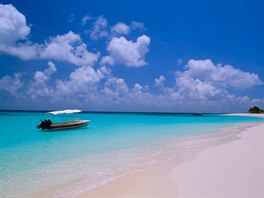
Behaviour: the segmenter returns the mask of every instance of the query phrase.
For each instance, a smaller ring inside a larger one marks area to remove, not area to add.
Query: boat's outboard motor
[[[42,122],[38,125],[36,127],[43,130],[46,129],[51,129],[51,127],[52,121],[50,120],[42,120],[44,121],[40,121]]]

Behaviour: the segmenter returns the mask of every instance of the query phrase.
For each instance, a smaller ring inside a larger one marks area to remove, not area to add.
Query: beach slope
[[[238,132],[229,137],[224,141],[220,138],[219,142],[210,146],[199,149],[196,152],[192,151],[186,152],[186,158],[183,154],[180,159],[174,159],[156,164],[150,168],[139,172],[129,174],[91,190],[83,193],[78,197],[116,197],[163,197],[196,198],[200,197],[235,198],[241,197],[246,198],[259,198],[264,197],[263,190],[263,163],[264,123],[258,123],[244,127],[240,127]],[[228,134],[227,130],[224,134]]]

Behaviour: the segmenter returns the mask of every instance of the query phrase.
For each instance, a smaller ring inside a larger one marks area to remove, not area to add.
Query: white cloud
[[[97,60],[100,54],[98,53],[92,53],[87,51],[87,47],[85,43],[83,43],[79,35],[74,33],[70,30],[67,34],[61,35],[57,35],[56,37],[52,37],[47,41],[43,44],[39,44],[30,42],[27,38],[30,31],[29,27],[26,23],[26,19],[24,15],[18,11],[17,11],[15,7],[11,5],[6,5],[0,4],[0,52],[1,52],[15,56],[28,60],[29,59],[51,59],[69,62],[76,65],[93,65]],[[104,20],[101,17],[98,21]]]
[[[34,81],[33,85],[35,86],[36,85],[42,85],[46,84],[46,82],[49,78],[50,77],[46,75],[45,72],[40,71],[36,71],[34,75]]]
[[[148,47],[150,43],[150,39],[147,35],[143,35],[139,37],[138,37],[136,42],[130,41],[123,37],[117,38],[118,37],[113,37],[107,47],[107,51],[108,51],[110,55],[105,57],[102,59],[102,63],[108,63],[112,65],[115,64],[123,64],[127,66],[134,67],[140,67],[148,64],[145,61],[145,54],[149,51]]]
[[[155,85],[155,86],[159,86],[160,87],[165,86],[163,84],[166,79],[163,75],[160,75],[160,77],[155,79],[154,81]]]
[[[133,91],[137,94],[143,93],[142,92],[143,87],[139,84],[138,83],[134,84],[134,86]]]
[[[48,63],[48,68],[47,68],[43,71],[36,71],[33,78],[33,81],[30,83],[28,92],[29,96],[33,99],[36,99],[41,96],[52,96],[53,92],[54,92],[52,88],[49,87],[48,82],[49,82],[52,75],[54,73],[58,70],[57,69],[54,63],[50,61]]]
[[[22,39],[22,40],[26,38],[30,32],[30,27],[27,25],[25,16],[17,10],[14,6],[10,4],[6,5],[0,4],[0,44],[9,44],[7,45],[13,44],[17,41]]]
[[[0,51],[12,55],[17,56],[23,59],[29,60],[30,59],[51,59],[68,62],[79,66],[86,65],[93,65],[97,60],[101,53],[93,53],[88,51],[85,43],[83,43],[79,35],[70,31],[66,34],[62,35],[57,35],[56,37],[52,37],[47,41],[43,44],[33,44],[29,42],[22,44],[10,45],[6,45],[0,44]]]
[[[50,79],[51,75],[57,71],[57,69],[54,63],[50,61],[48,63],[48,68],[47,68],[42,72],[43,71],[39,71],[35,72],[34,77],[35,82],[38,84],[42,84],[46,82],[46,81]]]
[[[6,5],[0,4],[0,52],[17,56],[23,59],[31,59],[31,58],[36,56],[37,52],[37,45],[33,45],[28,41],[24,44],[16,42],[27,39],[28,34],[29,35],[30,31],[30,27],[27,25],[25,16],[17,10],[14,6],[10,4]]]
[[[95,93],[97,89],[95,85],[101,81],[101,80],[109,75],[109,71],[105,67],[101,67],[101,68],[96,70],[93,68],[88,66],[84,66],[77,69],[70,74],[68,80],[58,80],[56,83],[56,89],[57,94],[59,97],[67,95],[84,94],[91,94]]]
[[[71,31],[64,35],[59,35],[53,38],[50,38],[41,49],[39,54],[40,58],[54,59],[56,60],[65,61],[78,65],[91,65],[98,59],[99,55],[98,53],[96,54],[87,51],[87,46],[82,41],[79,35],[74,33]]]
[[[81,23],[81,25],[84,26],[88,21],[92,19],[92,17],[87,15],[86,15],[82,18]]]
[[[176,85],[171,87],[166,87],[162,84],[165,80],[162,75],[156,79],[157,85],[162,85],[164,92],[154,94],[149,90],[148,85],[144,86],[139,83],[136,83],[130,86],[126,83],[125,79],[113,76],[109,70],[105,66],[98,69],[87,66],[83,66],[76,69],[72,72],[66,80],[59,79],[52,80],[52,76],[56,71],[56,66],[50,61],[47,68],[42,71],[36,71],[30,84],[23,87],[30,88],[27,93],[27,100],[32,99],[32,101],[42,101],[47,99],[54,104],[60,105],[67,101],[67,104],[78,105],[83,108],[87,104],[87,108],[97,110],[146,111],[153,111],[202,112],[221,112],[246,111],[249,106],[263,103],[263,99],[252,99],[247,96],[238,96],[229,92],[225,86],[220,86],[212,81],[208,81],[190,76],[187,67],[185,71],[176,73]],[[11,92],[15,95],[18,90],[21,93],[23,83],[20,75],[14,77],[10,76],[3,77],[0,81],[0,89]],[[11,86],[13,81],[17,82]],[[92,108],[89,104],[93,104]]]
[[[104,91],[107,95],[112,96],[118,97],[123,96],[128,94],[128,88],[124,80],[125,79],[120,78],[112,77],[106,81]]]
[[[259,78],[257,74],[242,71],[233,67],[233,66],[229,65],[225,65],[219,64],[216,65],[209,59],[205,60],[189,60],[187,66],[186,64],[186,69],[187,69],[184,73],[180,74],[183,76],[187,76],[193,78],[197,78],[205,82],[210,82],[216,84],[218,85],[216,86],[232,87],[239,88],[245,88],[252,87],[254,86],[263,84],[263,83]]]
[[[87,65],[92,66],[98,59],[101,53],[92,53],[87,50],[87,45],[82,40],[79,34],[77,34],[71,31],[63,35],[58,35],[54,37],[51,37],[42,44],[33,43],[27,39],[27,37],[30,31],[30,27],[26,23],[26,17],[13,6],[0,4],[1,13],[0,14],[0,52],[19,57],[26,60],[35,59],[48,59],[68,62],[80,66]],[[115,64],[124,64],[133,67],[138,67],[146,65],[145,59],[145,55],[148,51],[148,46],[150,42],[150,38],[144,35],[140,37],[139,36],[136,42],[128,40],[123,37],[119,38],[115,37],[112,38],[107,48],[110,54],[102,59],[102,63]],[[96,40],[100,38],[108,36],[110,28],[107,21],[103,16],[96,17],[96,19],[90,32],[90,36],[92,40]],[[112,32],[115,34],[128,34],[132,28],[133,29],[143,28],[144,24],[137,22],[132,22],[129,26],[124,23],[120,22],[112,27]],[[82,25],[92,18],[86,15],[82,19]]]
[[[149,86],[147,85],[143,86],[138,83],[135,83],[133,88],[132,91],[132,97],[134,93],[135,94],[137,95],[138,94],[147,93],[149,89]]]
[[[92,40],[97,40],[104,37],[110,37],[110,38],[116,35],[128,35],[131,31],[132,30],[141,29],[139,30],[144,30],[146,29],[143,23],[141,22],[136,22],[134,21],[129,24],[131,25],[127,25],[127,24],[123,22],[119,22],[114,25],[111,28],[111,25],[109,25],[107,19],[102,16],[98,16],[100,17],[97,17],[94,23],[92,28],[88,31]],[[93,19],[89,16],[84,16],[81,23],[83,25],[85,25],[88,20]],[[112,33],[111,35],[109,34]]]
[[[108,64],[112,65],[115,64],[114,59],[110,56],[104,56],[101,61],[101,64]]]
[[[1,78],[0,81],[0,90],[6,91],[11,94],[16,96],[17,93],[16,93],[19,89],[23,87],[24,84],[21,78],[22,78],[22,73],[15,73],[14,76],[11,76],[7,75]]]
[[[48,63],[48,68],[43,72],[45,73],[49,76],[57,71],[57,69],[54,63],[50,61]]]
[[[75,100],[76,104],[80,99],[86,104],[90,104],[92,103],[104,108],[109,108],[112,110],[124,110],[139,111],[143,109],[149,111],[156,111],[160,110],[167,111],[184,111],[193,112],[197,111],[216,112],[230,112],[238,109],[241,110],[257,101],[257,100],[254,101],[247,96],[237,96],[228,92],[227,87],[219,85],[218,82],[206,79],[201,73],[201,78],[199,78],[191,72],[189,67],[187,65],[185,71],[176,73],[176,85],[172,87],[165,87],[164,85],[165,77],[161,75],[160,77],[155,79],[155,84],[162,87],[163,92],[158,94],[153,94],[149,91],[148,86],[143,86],[136,82],[131,88],[126,84],[125,79],[112,76],[111,72],[105,67],[103,67],[97,70],[86,66],[77,69],[69,75],[69,79],[65,81],[59,80],[56,83],[56,97],[61,100],[66,97],[70,100]],[[207,67],[201,67],[202,70]],[[199,73],[198,70],[195,74]]]
[[[133,21],[133,23],[132,21],[130,25],[131,29],[135,29],[146,30],[146,28],[142,22],[137,22]]]
[[[211,60],[207,59],[208,60],[189,60],[186,66],[186,70],[182,72],[176,72],[176,91],[174,92],[174,96],[190,100],[225,100],[232,95],[228,91],[229,87],[241,88],[239,89],[251,87],[258,85],[263,84],[256,74],[244,72],[229,65],[222,66],[221,64],[215,65]]]
[[[91,31],[90,32],[90,38],[93,40],[98,40],[99,38],[106,37],[109,35],[108,28],[108,24],[107,20],[103,16],[99,16],[94,23]]]
[[[26,44],[22,44],[10,45],[0,44],[0,52],[18,57],[25,60],[33,59],[38,57],[38,53],[40,48],[40,45],[28,43],[24,43]]]
[[[118,23],[114,25],[111,29],[111,32],[115,34],[120,34],[120,35],[122,34],[127,35],[130,31],[130,27],[124,23],[122,22],[118,22]]]
[[[76,83],[79,84],[93,84],[100,81],[104,76],[101,70],[95,70],[91,67],[87,66],[76,69],[74,72],[73,71],[70,75],[70,79]]]
[[[215,87],[210,83],[206,83],[202,81],[199,79],[195,79],[187,77],[178,77],[176,78],[176,82],[178,89],[177,94],[179,98],[184,98],[190,100],[212,100],[219,99],[223,93],[220,89],[218,89]]]

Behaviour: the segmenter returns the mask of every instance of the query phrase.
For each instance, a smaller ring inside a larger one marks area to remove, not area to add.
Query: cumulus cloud
[[[111,32],[114,34],[125,35],[129,34],[132,31],[130,30],[135,30],[137,29],[142,30],[146,30],[146,29],[143,23],[142,22],[138,22],[132,21],[130,24],[130,25],[125,24],[127,23],[119,22],[116,24],[111,28]]]
[[[57,71],[57,69],[54,63],[50,61],[48,63],[48,68],[47,68],[42,72],[43,71],[39,71],[35,72],[34,77],[35,82],[38,84],[42,84],[48,80],[50,79],[51,75]]]
[[[27,60],[34,59],[38,57],[39,49],[40,49],[40,45],[36,44],[26,43],[24,44],[20,43],[15,45],[10,45],[0,44],[0,52],[14,56],[18,57],[22,59]]]
[[[174,86],[166,87],[164,85],[165,77],[161,75],[160,77],[156,78],[156,84],[163,87],[163,92],[153,94],[147,85],[143,85],[136,83],[132,85],[128,85],[124,79],[113,75],[109,69],[102,67],[98,69],[88,66],[83,66],[76,69],[71,73],[67,79],[63,79],[52,80],[52,76],[57,70],[55,65],[50,61],[47,68],[42,71],[36,71],[30,84],[25,86],[29,89],[27,98],[31,98],[34,102],[42,99],[41,98],[57,101],[58,102],[53,104],[61,104],[62,101],[66,101],[71,104],[83,106],[93,104],[95,109],[106,110],[145,111],[173,111],[196,112],[200,111],[213,112],[225,112],[242,110],[247,110],[245,107],[263,103],[264,99],[252,99],[247,96],[240,96],[228,91],[227,87],[219,85],[218,82],[210,81],[203,78],[194,77],[190,73],[187,65],[185,71],[177,72],[175,76],[176,83]],[[5,76],[0,81],[0,89],[15,93],[20,90],[23,84],[20,74],[13,76]]]
[[[17,10],[14,6],[10,4],[6,5],[0,4],[0,52],[20,57],[23,59],[29,59],[36,56],[37,52],[37,46],[32,46],[31,42],[27,42],[23,44],[21,43],[16,43],[19,41],[26,40],[30,32],[30,27],[27,25],[25,16]]]
[[[79,34],[76,34],[71,31],[63,35],[59,35],[52,37],[43,44],[33,43],[26,38],[30,32],[30,27],[26,23],[26,19],[24,15],[17,10],[14,6],[10,5],[6,5],[0,4],[0,52],[1,52],[15,56],[28,60],[29,59],[52,59],[56,60],[65,61],[78,65],[91,65],[96,62],[100,54],[88,52],[86,44],[82,42]]]
[[[108,51],[110,55],[103,58],[102,61],[103,64],[106,63],[113,65],[114,64],[123,64],[130,67],[140,67],[148,64],[145,61],[145,54],[149,51],[148,47],[150,43],[150,39],[147,35],[143,35],[139,37],[138,37],[136,42],[134,42],[123,37],[117,38],[119,37],[113,37],[107,47],[107,51]]]
[[[149,86],[147,85],[143,86],[138,83],[135,83],[133,88],[132,91],[133,94],[131,95],[136,94],[141,94],[145,92],[145,93],[149,90]]]
[[[99,38],[106,37],[109,35],[108,28],[109,28],[108,25],[107,19],[102,16],[99,16],[94,23],[91,31],[90,32],[90,38],[93,40],[98,40]]]
[[[132,21],[130,25],[131,29],[135,29],[146,30],[146,28],[142,22],[138,22],[134,21],[133,22]]]
[[[209,100],[220,99],[221,95],[223,94],[220,88],[219,90],[210,83],[206,83],[200,80],[201,79],[196,79],[184,77],[179,77],[175,79],[177,80],[176,81],[178,89],[177,94],[179,98],[183,98],[191,100]]]
[[[162,87],[164,82],[166,79],[163,75],[160,75],[160,77],[155,79],[154,81],[155,85],[155,86]]]
[[[6,5],[0,4],[0,44],[13,44],[17,41],[22,39],[22,40],[26,38],[30,32],[30,27],[27,25],[25,16],[17,10],[14,6],[10,4]]]
[[[106,67],[102,67],[96,70],[94,68],[86,66],[78,68],[70,74],[68,80],[56,80],[56,96],[61,100],[66,97],[70,100],[76,99],[77,103],[80,99],[87,102],[87,104],[92,102],[105,107],[112,107],[129,110],[141,110],[142,107],[146,110],[156,110],[160,109],[169,111],[173,110],[182,111],[203,111],[206,107],[206,111],[217,111],[219,112],[228,110],[231,111],[237,108],[243,109],[244,107],[260,101],[254,101],[247,96],[237,96],[229,92],[225,85],[221,85],[207,76],[202,72],[198,72],[197,66],[193,74],[191,70],[192,61],[189,61],[185,71],[176,72],[175,78],[176,82],[175,86],[169,87],[164,86],[165,77],[162,75],[154,80],[156,86],[162,87],[163,92],[154,94],[149,90],[148,86],[143,86],[137,83],[129,87],[124,78],[114,77]],[[203,72],[207,67],[203,65],[200,68]],[[209,76],[212,75],[209,71]]]
[[[48,68],[47,68],[43,71],[35,71],[33,79],[29,86],[27,95],[28,94],[32,99],[38,99],[39,97],[48,96],[52,96],[52,95],[54,92],[53,88],[48,84],[51,78],[52,74],[56,72],[57,70],[57,69],[54,63],[50,61],[48,63]]]
[[[205,82],[210,82],[216,84],[218,85],[216,86],[232,87],[237,88],[247,88],[263,84],[263,83],[259,78],[257,74],[242,71],[230,65],[226,65],[218,64],[216,65],[209,59],[205,60],[189,60],[187,66],[186,64],[186,68],[187,70],[183,73],[179,73],[180,76],[184,77],[188,77],[196,79],[199,79]]]
[[[33,59],[51,59],[68,62],[79,66],[84,65],[93,65],[97,60],[101,53],[92,53],[87,50],[87,44],[83,43],[79,35],[70,31],[63,35],[57,35],[56,37],[52,37],[47,41],[43,44],[33,44],[29,42],[22,44],[10,45],[6,45],[0,44],[0,51],[4,52],[4,53],[19,57],[26,60]]]
[[[133,30],[138,30],[136,29],[142,30],[146,30],[146,29],[143,23],[141,22],[132,21],[130,24],[127,24],[123,22],[119,22],[112,26],[111,24],[108,24],[108,22],[106,18],[102,16],[98,16],[95,20],[91,29],[87,31],[89,33],[91,40],[97,40],[101,38],[112,38],[113,36],[120,35],[127,35]],[[94,18],[91,17],[86,15],[82,18],[81,25],[85,25],[89,19],[90,20]]]
[[[99,81],[104,76],[101,70],[100,69],[96,71],[92,67],[86,66],[79,68],[75,70],[75,71],[70,74],[70,79],[76,83],[79,84],[93,84]]]
[[[112,96],[114,96],[118,97],[126,95],[128,92],[128,88],[124,80],[125,79],[120,78],[112,77],[110,78],[106,81],[104,91],[107,95]]]
[[[97,40],[101,38],[109,37],[110,38],[116,35],[128,35],[131,31],[132,30],[141,29],[139,30],[144,30],[146,29],[143,23],[141,22],[134,22],[136,21],[131,22],[128,26],[127,24],[123,22],[119,22],[112,26],[108,24],[108,22],[106,18],[102,16],[98,16],[100,17],[97,17],[93,24],[92,28],[88,31],[92,40]],[[81,24],[84,25],[85,25],[88,20],[93,19],[89,16],[83,16]]]
[[[71,63],[80,66],[87,65],[92,66],[98,59],[101,53],[92,53],[87,50],[87,45],[82,40],[79,34],[69,31],[68,33],[51,37],[43,43],[32,43],[28,38],[30,31],[30,27],[27,25],[25,16],[21,13],[12,5],[6,5],[0,4],[0,52],[18,57],[25,60],[36,59],[45,59],[63,61]],[[106,48],[110,54],[102,59],[102,63],[115,64],[124,64],[133,67],[139,67],[147,64],[144,57],[148,50],[148,46],[150,42],[150,38],[144,35],[139,37],[136,42],[130,41],[123,37],[119,38],[113,37]],[[108,37],[110,29],[107,20],[102,16],[96,17],[96,19],[89,33],[92,40],[97,40],[103,37]],[[131,29],[143,28],[144,24],[137,22],[132,22],[129,26],[124,23],[120,22],[113,26],[111,30],[114,35],[128,34]],[[91,19],[91,17],[86,15],[82,19],[82,25],[85,25],[87,21]]]
[[[130,27],[124,23],[122,22],[118,22],[118,23],[114,25],[111,29],[111,32],[115,34],[122,34],[127,35],[130,31]]]
[[[87,51],[87,47],[85,43],[83,43],[79,35],[69,31],[67,34],[63,35],[59,35],[53,38],[50,38],[41,49],[39,52],[39,57],[42,58],[53,59],[62,61],[66,61],[77,65],[90,65],[94,63],[97,59],[99,57],[99,53],[95,54]]]
[[[86,15],[82,18],[81,23],[81,25],[84,26],[88,21],[92,19],[92,17],[87,15]]]
[[[181,98],[191,99],[196,100],[219,100],[230,95],[228,91],[230,87],[242,89],[251,87],[263,84],[263,83],[256,74],[252,73],[245,72],[235,68],[230,65],[224,65],[220,64],[216,65],[210,60],[208,59],[206,60],[189,60],[186,66],[186,70],[182,72],[176,72],[176,86],[177,90],[174,94]]]
[[[82,66],[71,73],[68,80],[58,80],[56,83],[56,89],[59,96],[71,95],[78,94],[91,94],[95,93],[97,89],[95,86],[98,83],[104,78],[109,75],[109,71],[104,67],[102,67],[96,70],[93,68],[89,66]]]
[[[142,93],[142,91],[143,87],[139,84],[138,83],[134,84],[134,86],[133,91],[138,94]]]
[[[11,94],[16,96],[16,93],[24,84],[22,80],[22,73],[15,73],[14,76],[11,76],[7,75],[1,78],[0,81],[0,90],[6,91],[7,92]]]

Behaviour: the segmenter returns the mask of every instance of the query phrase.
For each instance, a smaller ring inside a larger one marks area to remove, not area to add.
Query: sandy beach
[[[264,197],[263,190],[264,185],[263,180],[264,176],[263,169],[263,162],[264,156],[263,152],[264,136],[264,123],[252,123],[233,127],[222,131],[217,135],[210,137],[203,137],[198,141],[194,141],[190,148],[185,150],[184,152],[176,153],[170,160],[162,161],[145,170],[123,176],[98,187],[80,194],[78,197],[103,197],[116,198],[149,197],[164,198],[168,197],[191,198],[258,198]],[[242,115],[247,116],[247,114],[232,114],[235,115]],[[264,115],[257,115],[262,117]]]
[[[232,113],[228,114],[224,114],[227,116],[242,116],[253,117],[257,117],[264,118],[264,114],[260,114],[250,113]]]

